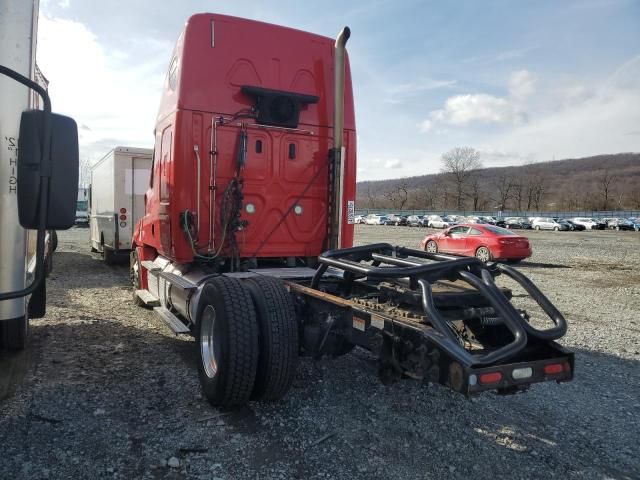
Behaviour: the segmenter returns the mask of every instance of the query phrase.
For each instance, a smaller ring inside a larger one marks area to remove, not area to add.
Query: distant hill
[[[527,210],[550,211],[640,209],[640,153],[622,153],[581,158],[542,162],[517,166],[482,168],[474,171],[465,185],[464,209],[469,210]],[[372,208],[452,210],[456,205],[454,186],[448,174],[441,173],[395,179],[357,182],[357,208]]]

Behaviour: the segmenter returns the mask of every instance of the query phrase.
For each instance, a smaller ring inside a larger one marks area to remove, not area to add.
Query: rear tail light
[[[548,364],[544,366],[544,373],[547,375],[554,375],[562,373],[565,369],[565,364],[559,363],[555,363],[551,364]],[[566,366],[566,370],[569,370],[568,365],[567,363]]]
[[[533,369],[530,367],[525,367],[523,368],[517,368],[512,371],[512,377],[517,380],[519,379],[523,379],[530,378],[533,374]]]
[[[497,383],[502,380],[502,373],[500,372],[491,372],[489,373],[484,373],[479,375],[479,382],[484,385]]]

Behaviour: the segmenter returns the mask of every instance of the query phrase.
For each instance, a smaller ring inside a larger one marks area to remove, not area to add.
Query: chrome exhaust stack
[[[334,51],[334,146],[330,154],[330,176],[332,192],[331,196],[329,242],[329,250],[339,248],[341,244],[342,216],[343,205],[344,155],[344,100],[345,66],[346,45],[351,33],[349,27],[344,27],[336,39]]]

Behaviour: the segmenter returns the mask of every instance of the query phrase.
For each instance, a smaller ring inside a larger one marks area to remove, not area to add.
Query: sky
[[[166,70],[173,47],[186,19],[193,13],[207,11],[255,19],[334,37],[345,24],[353,31],[348,44],[355,97],[358,144],[358,181],[436,173],[441,167],[440,155],[453,147],[470,146],[479,149],[484,166],[503,166],[608,153],[640,152],[640,2],[636,0],[579,0],[522,2],[517,0],[388,1],[384,0],[303,2],[288,0],[255,1],[143,0],[41,0],[37,60],[49,83],[54,111],[73,116],[79,124],[81,160],[96,161],[116,145],[153,147],[153,129]]]

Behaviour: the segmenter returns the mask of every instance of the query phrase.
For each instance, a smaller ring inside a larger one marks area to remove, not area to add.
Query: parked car
[[[536,230],[552,230],[556,231],[565,230],[570,230],[569,226],[560,223],[549,217],[536,217],[532,222],[532,227]]]
[[[355,215],[354,222],[356,224],[364,224],[365,222],[365,217],[362,215],[357,215],[356,217]]]
[[[638,220],[633,218],[612,218],[607,222],[607,226],[609,229],[620,230],[629,230],[629,231],[633,230],[637,231],[639,230],[638,225]]]
[[[606,228],[606,224],[601,221],[597,221],[593,218],[579,217],[575,217],[570,219],[574,223],[582,225],[588,230],[598,230]]]
[[[474,216],[470,216],[472,217],[466,217],[466,220],[462,223],[477,224],[488,224],[490,223],[486,221],[482,218],[484,217]]]
[[[609,222],[609,228],[612,228],[616,230],[640,231],[640,223],[638,220],[631,218],[627,219],[619,219],[615,222]]]
[[[386,225],[403,226],[407,224],[407,217],[392,214],[388,215],[384,223],[382,224]]]
[[[565,222],[570,225],[570,230],[573,231],[583,231],[587,229],[584,225],[577,223],[570,219],[561,219],[560,222]]]
[[[531,223],[527,220],[521,217],[509,217],[504,220],[504,228],[509,229],[532,229]]]
[[[497,224],[497,219],[491,216],[480,216],[482,217],[478,217],[486,223],[488,224],[495,225]]]
[[[484,262],[495,260],[518,261],[532,256],[532,249],[528,239],[509,230],[489,224],[465,224],[451,227],[440,233],[428,235],[419,243],[419,248],[433,254],[439,252],[467,256],[474,256]]]
[[[442,217],[438,215],[431,215],[426,217],[424,222],[427,227],[436,228],[447,228],[453,224]]]
[[[422,226],[422,220],[419,216],[415,215],[411,215],[407,217],[407,226],[412,227],[418,227]]]
[[[370,214],[365,217],[365,221],[364,223],[368,225],[381,225],[385,221],[387,217],[377,214]]]

